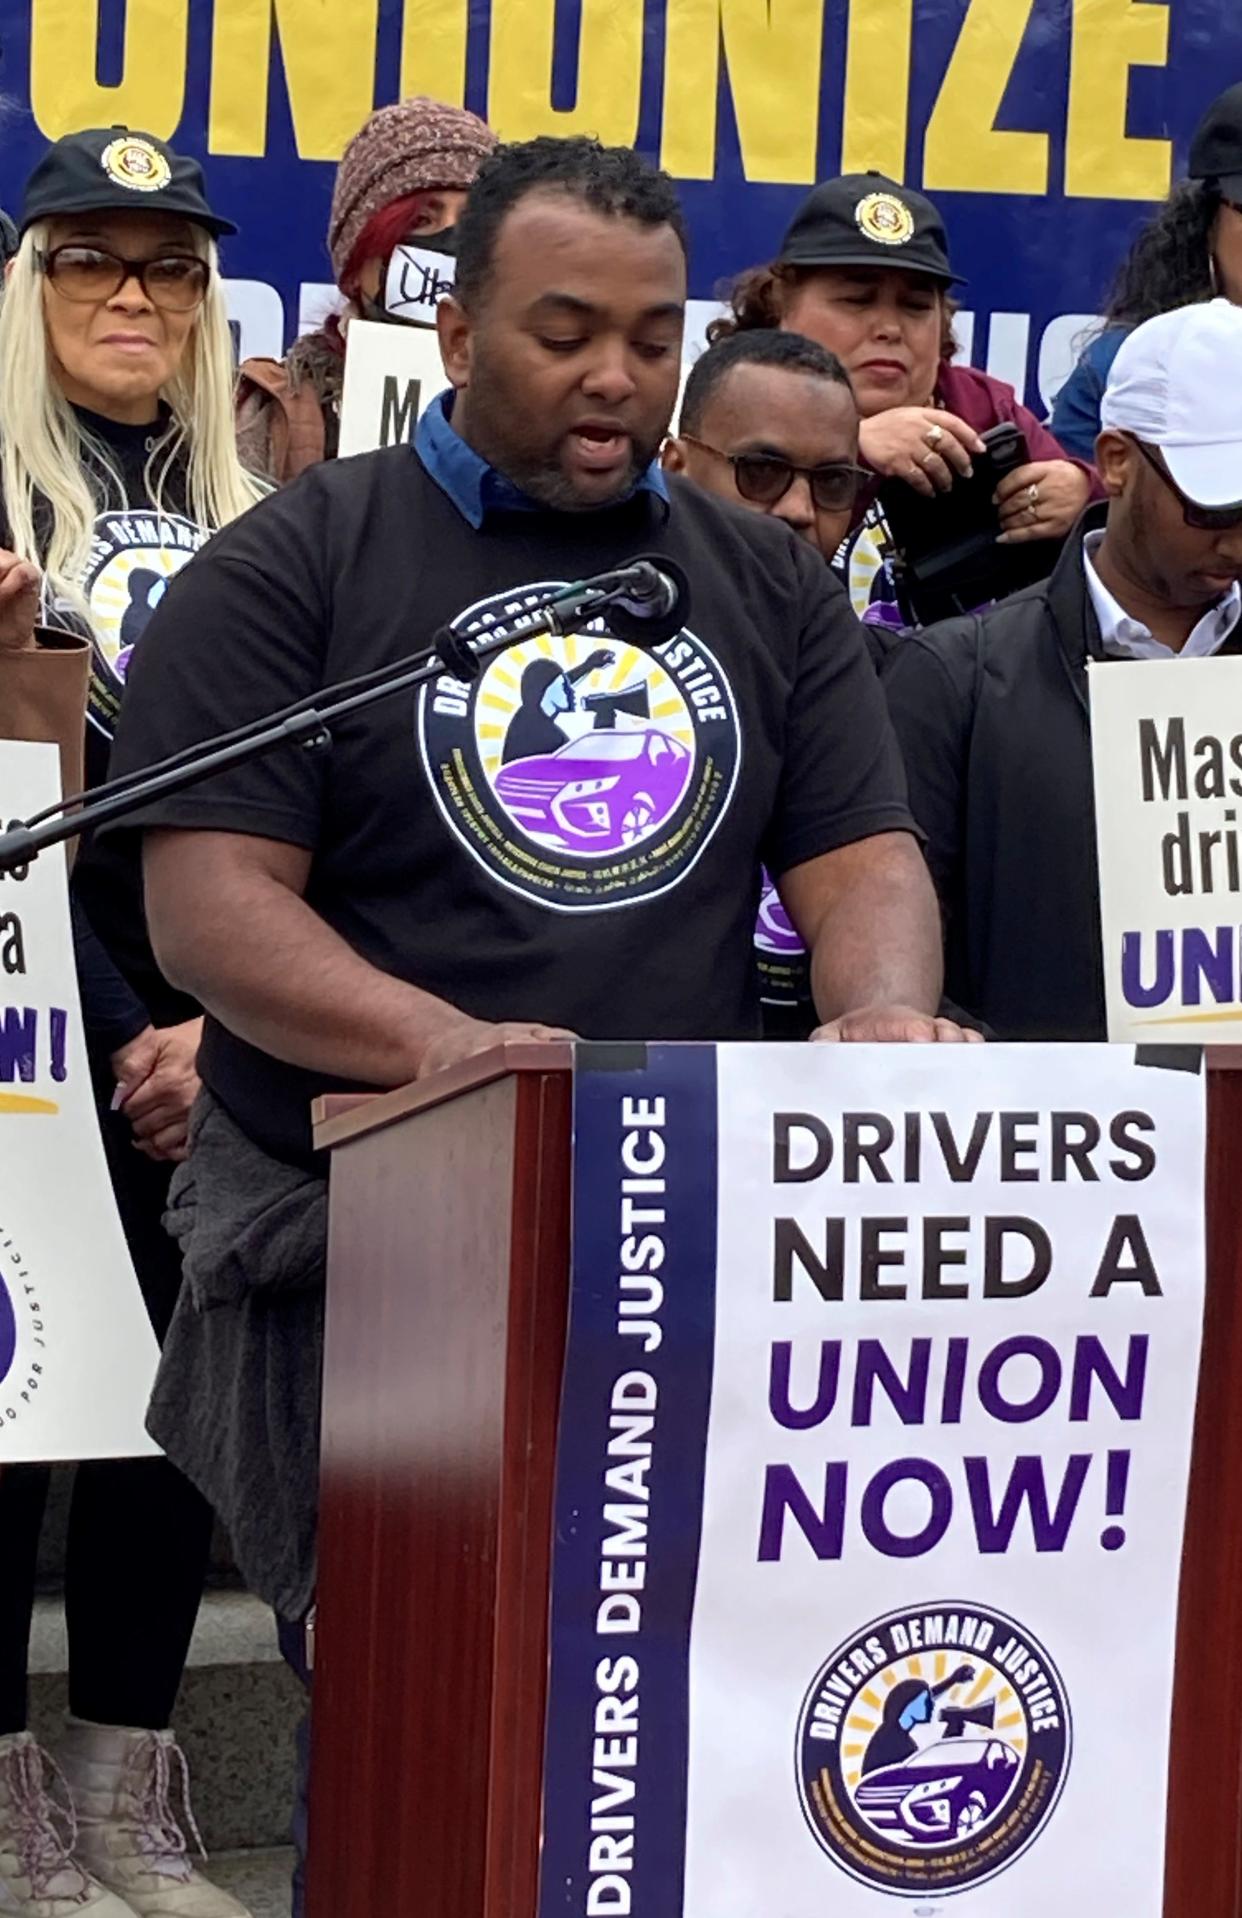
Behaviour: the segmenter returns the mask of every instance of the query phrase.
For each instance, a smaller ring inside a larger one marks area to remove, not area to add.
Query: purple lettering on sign
[[[774,1341],[771,1353],[769,1393],[769,1409],[774,1420],[787,1429],[809,1429],[825,1421],[835,1407],[839,1384],[841,1345],[839,1340],[821,1341],[818,1382],[813,1400],[806,1409],[795,1408],[791,1401],[791,1377],[792,1341]]]
[[[1016,1336],[1000,1343],[988,1354],[980,1369],[978,1387],[980,1402],[991,1417],[1003,1422],[1025,1422],[1042,1416],[1054,1402],[1060,1389],[1062,1375],[1061,1360],[1056,1348],[1048,1341],[1035,1337]],[[1024,1356],[1033,1359],[1040,1368],[1041,1377],[1035,1392],[1028,1400],[1016,1401],[1003,1396],[1001,1390],[1001,1373],[1011,1359]]]
[[[1021,1510],[1028,1505],[1036,1550],[1041,1553],[1063,1550],[1074,1518],[1091,1461],[1089,1455],[1071,1455],[1054,1508],[1050,1507],[1044,1460],[1030,1455],[1017,1457],[1009,1473],[998,1513],[993,1504],[990,1461],[984,1457],[967,1458],[964,1462],[979,1552],[994,1555],[1008,1550]]]
[[[845,1462],[833,1462],[825,1467],[822,1510],[817,1511],[791,1467],[786,1464],[772,1464],[766,1470],[758,1556],[760,1562],[775,1562],[781,1559],[786,1514],[793,1518],[818,1559],[841,1559],[843,1544],[848,1471]]]
[[[851,1423],[856,1427],[871,1425],[875,1386],[879,1385],[904,1425],[921,1424],[925,1421],[932,1343],[930,1337],[912,1340],[908,1375],[904,1379],[878,1339],[863,1339],[858,1342]]]
[[[923,1555],[940,1543],[952,1519],[953,1497],[949,1481],[942,1469],[930,1461],[907,1458],[893,1461],[875,1474],[864,1492],[861,1509],[862,1529],[869,1543],[887,1557],[908,1558]],[[923,1485],[931,1496],[931,1512],[921,1531],[911,1535],[898,1534],[888,1526],[884,1510],[887,1497],[897,1486],[910,1481]]]
[[[1149,1343],[1148,1334],[1135,1334],[1130,1338],[1124,1379],[1116,1371],[1100,1339],[1092,1335],[1081,1335],[1076,1344],[1071,1389],[1069,1417],[1071,1422],[1084,1422],[1090,1414],[1093,1379],[1098,1381],[1120,1419],[1136,1421],[1142,1417]]]
[[[0,1083],[11,1083],[17,1080],[28,1083],[34,1080],[38,1022],[36,1008],[5,1007],[0,1022]]]

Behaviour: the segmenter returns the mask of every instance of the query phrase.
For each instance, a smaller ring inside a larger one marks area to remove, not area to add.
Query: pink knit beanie
[[[412,193],[439,188],[469,189],[481,163],[499,142],[492,131],[475,113],[424,97],[415,97],[375,111],[348,145],[338,168],[329,225],[328,242],[335,276],[339,285],[362,230],[375,213]]]

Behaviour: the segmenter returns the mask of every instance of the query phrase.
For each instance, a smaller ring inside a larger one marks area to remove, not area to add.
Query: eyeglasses
[[[1186,497],[1168,471],[1158,453],[1135,436],[1130,435],[1139,452],[1147,463],[1158,475],[1179,502],[1186,525],[1197,530],[1210,531],[1229,531],[1242,526],[1242,502],[1214,508],[1202,506]]]
[[[807,481],[814,506],[821,512],[846,512],[855,504],[860,486],[869,476],[863,469],[849,462],[829,462],[805,468],[778,456],[758,453],[727,454],[694,435],[683,432],[681,438],[732,465],[739,496],[752,503],[769,507],[778,504],[799,477]]]
[[[161,310],[183,312],[197,308],[205,298],[212,270],[207,262],[191,255],[169,254],[147,259],[127,259],[103,248],[66,244],[36,256],[37,265],[60,296],[82,304],[105,302],[117,294],[131,278],[136,280],[151,304]]]

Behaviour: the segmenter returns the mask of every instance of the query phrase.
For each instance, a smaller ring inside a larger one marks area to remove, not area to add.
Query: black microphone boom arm
[[[622,600],[634,601],[635,587],[647,591],[652,562],[643,560],[573,584],[549,596],[546,603],[521,620],[467,637],[448,624],[435,633],[431,645],[377,671],[345,681],[226,734],[178,753],[138,773],[121,776],[86,793],[67,796],[28,821],[13,821],[0,836],[0,876],[23,868],[43,850],[96,827],[132,815],[158,799],[186,789],[226,769],[291,744],[317,751],[331,745],[330,725],[373,704],[449,674],[462,681],[477,679],[483,665],[511,646],[542,635],[566,635],[583,629]],[[623,637],[632,643],[637,622],[631,612]],[[663,629],[647,634],[648,644],[662,643]]]

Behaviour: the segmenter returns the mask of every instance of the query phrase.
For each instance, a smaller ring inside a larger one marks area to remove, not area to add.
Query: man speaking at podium
[[[941,988],[938,910],[907,811],[901,765],[858,625],[819,557],[781,525],[663,479],[654,462],[676,399],[686,286],[685,231],[672,183],[629,150],[542,139],[504,149],[484,167],[458,228],[456,296],[439,309],[443,357],[454,391],[423,416],[415,444],[318,467],[213,540],[169,590],[135,658],[114,764],[123,773],[413,651],[462,612],[461,628],[520,617],[536,593],[652,553],[688,575],[693,603],[683,632],[647,648],[602,630],[510,648],[469,684],[446,678],[338,724],[330,753],[283,749],[144,812],[150,929],[163,968],[209,1009],[191,1159],[174,1192],[172,1220],[186,1250],[186,1303],[172,1331],[152,1411],[152,1432],[221,1510],[248,1578],[288,1618],[304,1614],[312,1587],[324,1180],[310,1148],[309,1101],[324,1089],[397,1086],[512,1037],[739,1039],[759,1033],[752,937],[764,861],[811,953],[822,1039],[934,1041],[963,1035],[934,1016]]]

